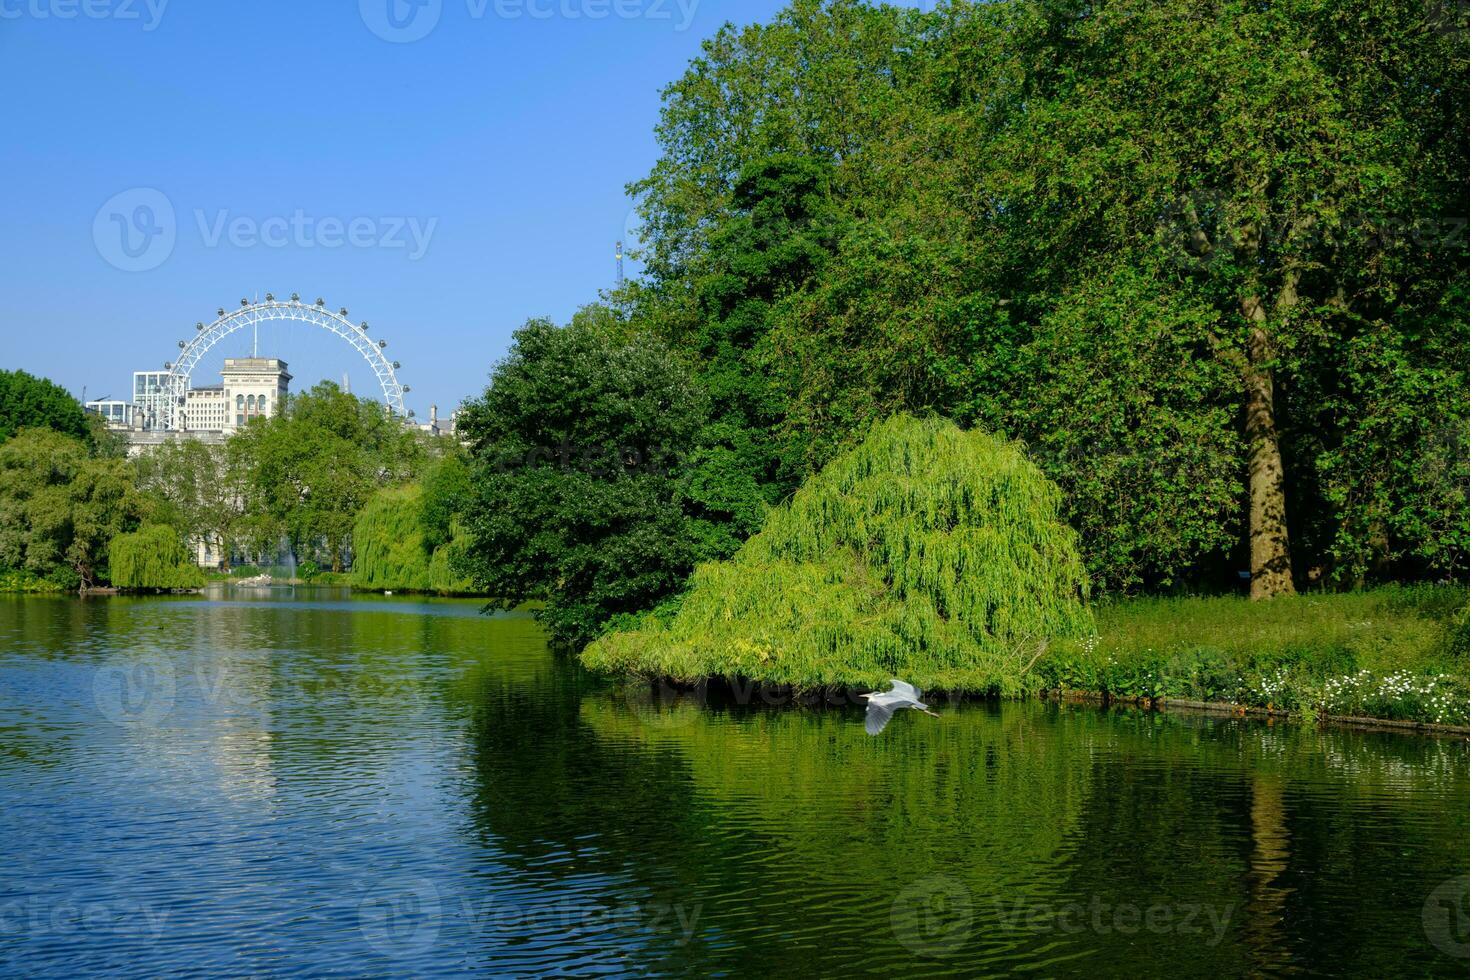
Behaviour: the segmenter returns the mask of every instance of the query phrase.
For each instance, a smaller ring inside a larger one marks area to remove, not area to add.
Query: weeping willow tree
[[[141,528],[136,532],[115,536],[109,546],[110,577],[113,586],[120,589],[146,591],[170,591],[202,588],[205,583],[203,573],[197,566],[175,530],[168,525],[149,525]]]
[[[446,594],[464,594],[471,591],[471,583],[454,575],[450,567],[453,552],[464,547],[464,534],[456,523],[452,528],[453,538],[432,551],[427,545],[424,530],[424,496],[422,487],[413,484],[379,491],[365,505],[355,524],[353,536],[354,557],[352,582],[355,588],[376,591],[388,590]]]
[[[1016,694],[1031,685],[1028,671],[1049,638],[1090,634],[1094,623],[1084,603],[1088,588],[1075,534],[1060,518],[1061,493],[1015,445],[979,431],[964,432],[950,422],[899,416],[874,426],[863,443],[809,480],[730,561],[700,566],[676,612],[646,617],[636,629],[608,634],[584,650],[583,661],[593,669],[666,677],[688,682],[717,675],[807,688],[876,683],[897,675],[929,688]]]

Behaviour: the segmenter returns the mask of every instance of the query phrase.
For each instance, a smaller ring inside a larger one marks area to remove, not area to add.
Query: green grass
[[[1453,587],[1392,587],[1359,593],[1306,595],[1261,603],[1232,598],[1136,599],[1098,605],[1096,637],[1058,642],[1036,670],[1048,689],[1096,693],[1124,699],[1178,698],[1295,711],[1307,716],[1347,715],[1450,724],[1470,724],[1470,671],[1466,670],[1465,625],[1455,619],[1467,603],[1467,590]]]

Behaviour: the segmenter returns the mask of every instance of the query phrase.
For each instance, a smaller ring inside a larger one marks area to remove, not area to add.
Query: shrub
[[[1015,445],[979,431],[966,432],[946,421],[899,416],[873,427],[864,442],[810,479],[730,561],[701,565],[672,618],[648,616],[637,630],[606,635],[583,652],[583,661],[595,669],[667,676],[686,682],[709,676],[741,677],[800,687],[880,683],[896,675],[928,688],[1017,693],[1029,684],[1028,670],[1049,637],[1089,635],[1095,628],[1083,601],[1088,588],[1075,534],[1059,519],[1060,492]]]

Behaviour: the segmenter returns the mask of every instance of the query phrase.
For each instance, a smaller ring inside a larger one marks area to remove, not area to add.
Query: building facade
[[[187,389],[179,410],[179,428],[182,432],[231,434],[243,427],[253,418],[273,416],[279,412],[288,393],[291,376],[286,362],[276,358],[226,358],[220,384]],[[170,397],[168,372],[134,372],[132,403],[110,400],[87,402],[87,410],[102,417],[111,428],[137,433],[162,433],[167,402]]]
[[[225,360],[221,384],[200,388],[192,388],[186,393],[181,426],[185,431],[216,431],[228,434],[244,427],[250,420],[260,417],[270,417],[278,413],[289,391],[290,376],[286,362],[273,358],[240,358]]]

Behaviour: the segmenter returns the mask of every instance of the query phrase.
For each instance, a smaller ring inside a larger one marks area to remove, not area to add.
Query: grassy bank
[[[1321,715],[1369,717],[1442,724],[1470,725],[1470,659],[1457,618],[1470,595],[1456,587],[1395,587],[1350,594],[1306,595],[1259,604],[1233,598],[1141,599],[1102,604],[1095,609],[1099,632],[1089,640],[1057,642],[1036,669],[1039,681],[1046,689],[1100,694],[1119,699],[1184,699],[1299,712],[1310,718]]]
[[[1309,721],[1328,716],[1470,726],[1470,590],[1454,587],[1389,587],[1360,593],[1297,596],[1256,604],[1242,598],[1135,599],[1100,603],[1093,608],[1097,630],[1083,639],[1054,640],[1040,659],[1003,680],[951,670],[929,679],[910,669],[926,660],[911,653],[861,671],[843,662],[828,663],[821,671],[771,673],[770,664],[740,645],[704,659],[694,671],[686,664],[630,657],[611,663],[605,643],[591,666],[605,671],[666,678],[682,684],[705,678],[803,691],[873,686],[897,674],[925,688],[955,694],[994,696],[1079,695],[1129,701],[1183,700],[1289,712]]]

